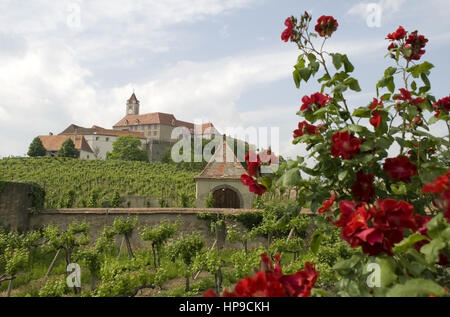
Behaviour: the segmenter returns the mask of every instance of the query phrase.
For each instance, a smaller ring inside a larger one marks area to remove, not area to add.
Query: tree
[[[27,155],[31,157],[38,157],[45,156],[46,154],[46,150],[43,145],[42,142],[39,137],[35,137],[29,147],[29,149]]]
[[[113,144],[113,148],[112,152],[107,152],[107,159],[114,160],[142,161],[148,162],[147,152],[142,149],[140,138],[129,135],[125,135],[123,136],[119,136]]]
[[[58,151],[58,155],[59,157],[78,158],[80,154],[80,151],[75,148],[75,145],[72,139],[71,138],[67,138],[63,143],[60,150]]]

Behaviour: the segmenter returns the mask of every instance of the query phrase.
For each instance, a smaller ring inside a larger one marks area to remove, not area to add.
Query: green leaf
[[[349,126],[347,127],[349,131],[357,133],[367,132],[368,131],[366,127],[359,125],[353,124],[349,124],[351,125],[347,125]]]
[[[337,53],[335,54],[331,54],[332,56],[332,60],[334,65],[337,71],[338,70],[342,67],[343,58],[342,60],[342,56],[343,57],[341,54]]]
[[[444,296],[445,292],[444,288],[433,281],[424,279],[411,279],[406,281],[406,283],[396,285],[387,292],[386,297],[426,297],[431,295],[440,296]]]
[[[326,111],[327,113],[327,108],[325,107],[323,107],[317,110],[312,114],[315,116],[319,116],[325,113]]]
[[[422,63],[411,67],[406,70],[411,73],[414,78],[418,78],[422,73],[424,73],[428,74],[430,69],[434,68],[434,65],[426,61]]]
[[[447,227],[447,223],[445,219],[444,218],[443,213],[439,213],[439,214],[432,218],[427,224],[427,233],[430,237],[434,239],[439,237],[442,231],[443,232]]]
[[[351,88],[349,89],[359,92],[361,91],[360,85],[359,87],[359,82],[355,79],[351,77],[344,81],[346,82],[343,82]]]
[[[406,186],[403,182],[399,182],[398,184],[393,183],[390,187],[392,192],[396,195],[399,196],[405,195],[407,194],[407,190]]]
[[[323,239],[323,234],[318,230],[316,230],[313,234],[311,238],[311,242],[310,247],[311,251],[315,254],[317,253],[321,242]]]
[[[438,121],[440,120],[436,117],[434,116],[433,116],[429,119],[428,124],[429,125],[431,125],[437,122]]]
[[[301,68],[303,69],[299,69],[299,73],[302,79],[306,82],[308,81],[311,75],[311,70],[308,68]]]
[[[299,184],[301,180],[301,178],[300,173],[298,168],[294,168],[285,172],[281,178],[280,177],[279,183],[284,186],[287,187],[293,187]]]
[[[381,287],[387,287],[397,280],[397,276],[395,273],[395,262],[390,258],[381,257],[377,257],[376,260],[376,264],[377,262],[380,266],[380,277]]]
[[[316,57],[313,53],[309,53],[307,57],[310,63],[312,63],[316,61]]]
[[[384,75],[387,77],[392,76],[396,73],[397,69],[396,67],[389,67],[385,70]]]
[[[359,256],[355,255],[350,258],[351,259],[342,260],[338,262],[333,266],[333,270],[337,271],[339,274],[344,275],[348,274],[360,261],[361,259]]]
[[[370,118],[371,114],[371,110],[370,109],[366,107],[361,107],[363,108],[359,108],[355,109],[352,115],[356,117],[366,118]]]
[[[348,170],[344,170],[340,172],[339,171],[338,177],[339,181],[343,181],[347,176],[348,174]]]
[[[349,73],[354,71],[354,67],[350,62],[347,56],[348,55],[343,55],[342,58],[342,62],[344,65],[344,69],[346,73]]]
[[[425,258],[428,263],[431,264],[437,263],[439,260],[439,255],[442,249],[446,248],[446,243],[440,239],[433,239],[432,241],[427,244],[423,246],[420,250],[421,253],[425,255]]]
[[[295,84],[297,88],[300,88],[300,84],[301,78],[299,72],[296,70],[294,70],[293,73],[293,77]]]
[[[393,251],[395,253],[402,253],[406,251],[410,248],[416,243],[418,242],[426,239],[424,236],[418,233],[413,233],[415,234],[412,234],[406,238],[405,238],[394,246]]]
[[[315,61],[313,62],[311,62],[309,66],[312,71],[313,74],[317,73],[318,69],[319,71],[320,66],[319,62]]]

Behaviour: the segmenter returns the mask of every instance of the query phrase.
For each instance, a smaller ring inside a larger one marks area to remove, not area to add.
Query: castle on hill
[[[195,125],[189,122],[179,120],[172,114],[158,112],[142,114],[139,113],[140,103],[134,92],[126,103],[126,115],[110,129],[103,128],[95,125],[90,128],[86,128],[73,124],[70,125],[58,135],[43,135],[39,137],[47,151],[47,156],[56,156],[63,143],[67,138],[71,138],[74,142],[75,146],[80,152],[80,158],[85,159],[106,159],[106,153],[112,151],[114,141],[121,135],[132,135],[138,137],[141,141],[143,149],[147,152],[150,161],[160,161],[164,153],[178,140],[171,137],[173,129],[180,127],[185,127],[190,131],[191,135],[201,133],[203,137],[208,139],[220,134],[211,122],[200,125]]]

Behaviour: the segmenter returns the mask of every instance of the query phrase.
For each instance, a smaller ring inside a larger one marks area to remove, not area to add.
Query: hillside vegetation
[[[186,166],[181,167],[173,164],[155,162],[149,163],[141,162],[119,161],[84,160],[64,158],[5,158],[0,161],[0,181],[35,182],[44,188],[46,192],[45,208],[78,207],[103,207],[113,201],[113,196],[118,193],[121,197],[126,196],[152,196],[157,198],[161,206],[170,200],[176,205],[192,206],[195,200],[195,185],[193,177],[201,171],[194,167],[190,168]]]

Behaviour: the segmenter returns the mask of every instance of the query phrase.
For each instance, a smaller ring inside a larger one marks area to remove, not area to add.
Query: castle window
[[[109,140],[109,137],[106,137],[106,142],[110,141]]]
[[[125,125],[128,125],[129,123],[129,121],[127,120],[125,120]]]
[[[95,139],[97,142],[99,139],[98,135]]]
[[[135,121],[135,124],[139,124],[139,120],[137,118]]]
[[[154,131],[153,134],[155,137],[157,135],[157,131]]]

